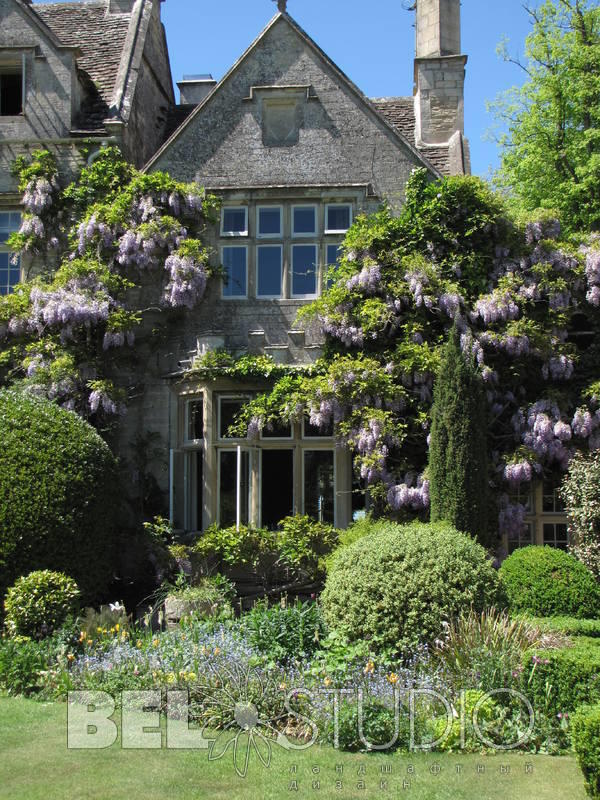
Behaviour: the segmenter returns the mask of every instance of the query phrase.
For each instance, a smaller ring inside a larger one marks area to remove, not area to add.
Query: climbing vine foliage
[[[398,218],[385,209],[369,217],[359,217],[347,236],[340,261],[330,276],[331,287],[301,315],[319,325],[327,338],[325,357],[311,374],[286,376],[275,382],[274,388],[249,403],[238,423],[237,434],[255,437],[278,420],[301,420],[304,415],[323,431],[333,428],[338,439],[354,451],[356,472],[382,507],[398,512],[426,513],[429,506],[428,455],[433,383],[439,367],[441,350],[455,322],[463,349],[474,362],[485,385],[489,475],[490,485],[501,495],[500,528],[506,532],[521,526],[526,508],[516,500],[536,476],[566,469],[575,451],[600,449],[599,371],[600,241],[592,235],[585,239],[561,238],[561,225],[551,217],[520,225],[510,218],[501,201],[478,179],[461,177],[430,183],[423,171],[415,171],[408,186],[406,206]]]
[[[116,148],[107,147],[68,187],[61,187],[55,158],[47,151],[35,151],[30,158],[19,158],[14,166],[23,196],[24,213],[20,230],[8,242],[30,273],[30,280],[17,287],[13,294],[0,298],[0,374],[5,382],[21,381],[29,390],[55,400],[64,406],[101,421],[125,410],[128,388],[114,379],[120,365],[134,359],[136,336],[147,313],[176,313],[177,309],[194,307],[202,298],[210,272],[208,265],[209,252],[201,241],[204,227],[215,220],[217,198],[206,196],[196,185],[179,183],[163,173],[141,174],[125,161]]]

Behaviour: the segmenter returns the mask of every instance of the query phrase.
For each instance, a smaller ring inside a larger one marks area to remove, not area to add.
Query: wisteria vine
[[[147,309],[192,309],[203,297],[210,274],[209,253],[201,238],[207,223],[214,221],[218,202],[194,185],[178,183],[163,173],[143,175],[125,162],[116,148],[103,148],[92,165],[83,169],[78,179],[68,187],[60,187],[56,161],[48,151],[35,151],[29,159],[20,158],[14,166],[23,196],[22,226],[9,243],[17,255],[24,259],[35,277],[0,301],[0,364],[8,380],[21,379],[26,387],[86,416],[108,417],[124,412],[127,387],[117,387],[112,377],[121,351],[136,344],[136,333]]]

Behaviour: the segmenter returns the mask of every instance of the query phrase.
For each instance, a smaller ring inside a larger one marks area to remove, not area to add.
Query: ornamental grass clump
[[[321,600],[325,621],[331,629],[346,637],[350,643],[365,639],[375,651],[397,654],[408,653],[421,643],[432,644],[439,635],[444,622],[449,622],[465,608],[473,607],[476,613],[503,600],[498,577],[483,548],[469,537],[460,533],[446,523],[399,525],[390,523],[378,526],[376,533],[364,537],[342,550],[332,564]]]
[[[523,619],[511,619],[506,612],[491,608],[478,613],[471,609],[463,612],[450,623],[445,625],[445,633],[436,641],[433,656],[447,682],[455,689],[478,687],[486,690],[509,686],[519,677],[522,669],[523,654],[529,649],[541,645],[544,635],[533,625]]]

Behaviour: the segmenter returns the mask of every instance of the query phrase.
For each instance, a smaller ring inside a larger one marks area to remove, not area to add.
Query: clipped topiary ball
[[[0,440],[2,452],[0,462],[0,597],[18,576],[42,568],[66,573],[76,581],[88,603],[100,596],[112,579],[115,563],[115,516],[118,511],[118,497],[115,460],[107,444],[90,425],[74,413],[64,410],[52,402],[14,391],[0,391]]]
[[[558,549],[546,546],[531,546],[515,550],[504,562],[500,570],[500,576],[508,598],[511,610],[542,617],[569,616],[582,619],[597,617],[600,613],[600,588],[589,569],[570,554]]]
[[[483,547],[445,523],[400,525],[378,523],[373,532],[341,550],[332,563],[321,601],[325,619],[330,628],[345,636],[350,642],[365,640],[378,652],[407,653],[421,643],[431,643],[442,634],[443,623],[471,606],[477,611],[493,605],[503,605],[503,599],[498,577]]]
[[[67,575],[47,570],[33,572],[26,576],[19,578],[7,593],[5,603],[5,624],[10,636],[19,635],[40,639],[51,634],[64,623],[68,615],[76,609],[80,594],[77,584]]]

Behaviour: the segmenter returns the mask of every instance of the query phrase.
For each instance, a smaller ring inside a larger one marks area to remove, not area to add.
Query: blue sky
[[[411,95],[412,90],[414,47],[414,12],[405,11],[403,0],[288,0],[288,11],[367,96]],[[465,107],[467,135],[471,141],[473,172],[486,177],[498,160],[497,145],[491,141],[484,141],[484,134],[493,126],[493,118],[486,112],[486,100],[493,100],[500,91],[522,82],[524,73],[518,68],[501,60],[496,54],[496,46],[503,37],[509,37],[511,53],[523,53],[525,37],[531,28],[521,0],[462,0],[463,51],[468,55]],[[215,3],[195,0],[166,0],[161,7],[167,34],[174,81],[180,80],[183,74],[211,73],[218,80],[223,75],[265,26],[277,9],[273,0],[219,0]]]

